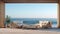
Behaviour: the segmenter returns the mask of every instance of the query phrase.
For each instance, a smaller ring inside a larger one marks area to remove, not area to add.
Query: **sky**
[[[5,6],[5,17],[7,15],[11,17],[12,18],[57,18],[57,12],[58,4],[56,3],[6,3]]]

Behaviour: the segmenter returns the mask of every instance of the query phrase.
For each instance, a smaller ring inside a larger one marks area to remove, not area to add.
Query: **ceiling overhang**
[[[0,1],[4,1],[6,3],[58,3],[58,0],[0,0]]]

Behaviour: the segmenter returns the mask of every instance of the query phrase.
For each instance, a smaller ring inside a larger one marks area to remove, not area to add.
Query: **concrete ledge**
[[[16,29],[4,28],[0,28],[0,34],[60,34],[60,32],[51,31],[43,30],[26,30],[20,29]]]

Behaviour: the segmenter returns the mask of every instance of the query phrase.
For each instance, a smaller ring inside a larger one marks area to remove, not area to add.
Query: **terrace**
[[[0,28],[3,28],[4,27],[5,15],[5,3],[58,3],[58,13],[56,14],[58,14],[57,27],[60,28],[60,0],[0,0]]]

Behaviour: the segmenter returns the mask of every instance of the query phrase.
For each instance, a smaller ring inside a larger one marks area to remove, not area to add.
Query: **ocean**
[[[11,18],[11,21],[23,21],[23,23],[30,24],[38,23],[40,21],[51,21],[52,23],[52,27],[57,27],[57,19],[55,18]]]

